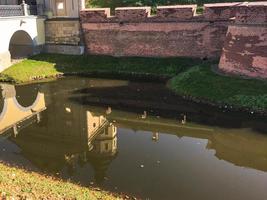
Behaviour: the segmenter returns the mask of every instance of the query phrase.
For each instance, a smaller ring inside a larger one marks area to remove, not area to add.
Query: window
[[[109,147],[108,143],[105,143],[105,150],[108,151],[108,145]]]
[[[66,5],[65,0],[56,0],[56,15],[59,16],[66,16]]]

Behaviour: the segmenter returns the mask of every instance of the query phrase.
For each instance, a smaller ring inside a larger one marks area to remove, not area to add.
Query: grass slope
[[[121,75],[122,77],[125,75],[141,75],[162,76],[171,77],[191,66],[198,64],[201,61],[197,59],[181,58],[126,58],[128,57],[118,58],[107,56],[79,56],[71,55],[49,54],[40,54],[16,64],[1,73],[0,77],[0,81],[10,81],[18,83],[31,81],[37,78],[45,78],[67,73],[103,73]]]
[[[267,83],[266,81],[250,79],[243,79],[235,77],[222,76],[217,74],[212,71],[209,65],[204,65],[191,68],[187,71],[176,76],[170,81],[170,86],[177,94],[201,99],[209,101],[223,104],[227,104],[240,107],[259,110],[267,110]]]
[[[119,199],[106,192],[98,191],[67,182],[65,182],[41,175],[34,172],[28,172],[24,170],[13,167],[11,167],[0,162],[0,199],[62,199],[66,199],[94,200],[103,199],[110,200]]]

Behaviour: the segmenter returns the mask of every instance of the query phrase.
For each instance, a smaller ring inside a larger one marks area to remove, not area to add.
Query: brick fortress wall
[[[98,9],[88,9],[80,11],[80,19],[84,36],[85,46],[87,54],[94,54],[118,56],[135,56],[158,57],[178,57],[221,58],[219,66],[220,70],[230,73],[241,74],[256,77],[267,77],[266,40],[267,35],[266,26],[266,2],[239,2],[235,3],[204,4],[204,12],[201,16],[196,14],[196,5],[176,6],[163,6],[157,7],[156,15],[151,15],[150,7],[138,7],[116,8],[114,17],[110,15],[110,9],[106,8]]]
[[[239,3],[232,3],[230,4],[209,4],[205,5],[205,10],[203,15],[196,15],[196,5],[176,6],[163,6],[157,7],[156,15],[151,15],[150,7],[118,8],[115,11],[115,16],[110,16],[110,9],[88,9],[80,12],[80,18],[82,25],[87,53],[92,54],[103,54],[117,56],[148,56],[167,57],[178,56],[207,58],[219,58],[225,38],[228,26],[232,23],[231,17],[235,16],[235,10],[231,8]]]
[[[225,43],[223,49],[222,55],[220,60],[219,69],[227,73],[232,74],[242,75],[250,77],[259,78],[267,78],[267,2],[252,2],[248,3],[244,3],[238,7],[238,10],[235,21],[235,24],[229,26],[226,37]]]

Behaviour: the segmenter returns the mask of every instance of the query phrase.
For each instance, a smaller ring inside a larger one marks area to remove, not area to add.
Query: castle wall
[[[118,56],[175,57],[179,56],[186,57],[213,58],[220,57],[221,52],[227,30],[228,25],[232,23],[228,16],[224,17],[225,13],[218,8],[214,8],[208,4],[206,13],[202,16],[197,16],[195,12],[196,10],[196,5],[189,5],[187,6],[162,6],[157,8],[157,14],[152,17],[149,7],[125,8],[117,8],[115,11],[115,16],[110,16],[110,10],[106,8],[100,9],[89,9],[80,11],[80,18],[84,36],[86,51],[89,54],[94,54]],[[214,10],[216,13],[217,17],[214,17]]]
[[[92,54],[101,54],[117,56],[148,56],[166,57],[175,56],[198,57],[219,57],[227,29],[227,24],[223,23],[210,24],[209,22],[185,22],[173,23],[126,23],[122,25],[115,23],[100,23],[102,24],[93,23],[83,24],[85,42],[87,53]]]
[[[84,49],[81,45],[82,41],[81,38],[81,31],[79,19],[63,18],[56,18],[45,21],[45,25],[46,41],[45,51],[49,53],[55,53],[72,54],[76,55],[79,54],[83,54],[83,49]]]
[[[231,3],[204,4],[204,15],[196,15],[196,5],[176,6],[162,6],[157,8],[156,15],[151,15],[150,7],[140,7],[116,8],[114,17],[110,15],[110,9],[106,8],[98,9],[88,9],[80,11],[80,19],[84,36],[86,51],[89,54],[120,56],[171,57],[188,57],[211,58],[220,58],[219,69],[227,73],[256,77],[267,78],[267,2],[237,2]]]
[[[80,29],[80,24],[78,19],[50,19],[52,20],[47,20],[45,23],[46,43],[49,44],[62,44],[75,45],[79,45],[80,41],[80,36],[81,32]]]
[[[219,66],[220,70],[230,74],[234,74],[257,78],[267,78],[267,2],[252,2],[250,3],[245,3],[239,6],[239,9],[236,15],[236,19],[235,24],[229,26]]]

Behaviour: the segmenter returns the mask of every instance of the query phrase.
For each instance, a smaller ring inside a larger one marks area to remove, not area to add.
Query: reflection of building
[[[152,135],[152,140],[154,141],[158,141],[159,139],[159,133],[157,132],[153,132]]]
[[[92,147],[88,154],[88,159],[89,161],[92,165],[95,171],[95,181],[99,183],[103,181],[106,175],[106,172],[109,166],[112,161],[116,156],[117,150],[117,129],[113,124],[108,122],[103,116],[96,116],[92,113],[88,111],[87,110],[88,122],[88,127],[90,127],[98,133],[94,140],[91,143]],[[88,130],[92,135],[92,132],[89,128]],[[98,130],[96,129],[98,126]]]
[[[70,94],[50,95],[54,87],[46,86],[42,86],[42,90],[49,95],[38,92],[37,94],[39,101],[29,107],[29,113],[36,114],[43,106],[45,101],[47,108],[42,114],[41,122],[37,124],[32,124],[25,129],[21,130],[21,133],[15,138],[10,138],[15,144],[21,148],[21,153],[38,168],[52,172],[58,172],[66,170],[70,174],[75,173],[76,165],[82,165],[86,163],[91,163],[96,170],[95,174],[99,174],[99,169],[105,166],[106,170],[108,166],[106,161],[111,162],[115,155],[117,150],[117,140],[116,136],[117,130],[113,125],[108,122],[104,115],[97,116],[86,109],[83,105],[73,103],[68,100]],[[16,98],[16,92],[14,87],[9,87],[4,85],[3,96],[5,96],[5,100],[11,98],[10,102],[13,102],[12,98],[19,99],[15,102],[22,102],[24,98],[28,98],[28,93],[24,94],[23,87],[18,90]],[[28,91],[33,91],[35,86],[27,86]],[[15,118],[21,115],[13,113],[9,116]],[[4,125],[0,121],[0,126]],[[97,165],[94,163],[102,163]],[[23,105],[25,106],[25,101]]]
[[[2,110],[0,114],[0,134],[8,130],[13,128],[14,134],[16,136],[20,128],[18,127],[23,127],[27,125],[27,123],[31,123],[28,121],[36,120],[34,121],[40,122],[40,113],[46,109],[45,101],[43,93],[39,92],[38,93],[34,102],[32,102],[32,105],[26,107],[20,104],[20,103],[16,97],[16,90],[14,85],[2,84],[0,86],[2,90]],[[30,95],[32,94],[27,94]]]
[[[109,122],[107,120],[103,115],[97,116],[96,116],[91,112],[87,111],[88,132],[88,138],[92,138],[95,134],[97,135],[94,141],[94,147],[92,151],[97,154],[103,154],[112,155],[116,153],[117,147],[117,137],[116,139],[117,132],[117,128]]]
[[[103,132],[98,135],[95,141],[95,145],[93,151],[99,155],[109,155],[111,156],[115,154],[117,150],[117,128],[113,125],[111,124],[103,130]]]
[[[92,113],[89,111],[86,112],[87,118],[87,126],[88,134],[88,138],[90,138],[94,137],[94,136],[99,130],[99,129],[103,128],[107,121],[105,117],[103,115],[97,116],[96,116]]]

